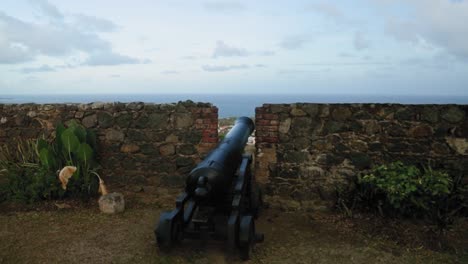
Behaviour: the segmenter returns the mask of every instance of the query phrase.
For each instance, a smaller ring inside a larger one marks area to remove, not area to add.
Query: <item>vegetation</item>
[[[425,167],[420,169],[412,165],[405,165],[401,162],[397,162],[386,165],[374,167],[370,173],[357,178],[356,187],[354,191],[346,195],[341,194],[339,201],[340,205],[347,213],[351,213],[354,208],[377,212],[382,215],[393,217],[412,217],[427,220],[441,231],[445,229],[452,223],[456,214],[467,208],[467,205],[463,195],[466,191],[466,186],[462,186],[462,176],[453,178],[445,172],[434,170],[429,167]]]
[[[96,138],[93,132],[85,129],[75,122],[71,122],[67,128],[61,124],[57,125],[55,136],[52,140],[48,141],[44,139],[32,140],[18,140],[17,146],[5,145],[0,148],[0,174],[1,180],[0,199],[31,203],[43,199],[54,199],[68,196],[85,198],[95,195],[98,189],[98,179],[93,175],[99,167],[95,160]],[[57,175],[59,170],[68,165],[76,166],[77,170],[68,183],[66,191],[61,188]]]
[[[7,200],[25,202],[33,202],[42,198],[49,198],[53,196],[59,196],[60,189],[54,173],[52,173],[40,166],[39,156],[37,152],[37,140],[26,140],[18,139],[16,146],[6,145],[0,146],[0,177],[1,179],[0,200]]]

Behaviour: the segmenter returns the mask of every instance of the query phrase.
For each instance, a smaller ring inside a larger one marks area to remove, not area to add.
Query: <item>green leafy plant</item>
[[[42,166],[46,168],[50,171],[55,171],[59,170],[65,166],[76,166],[77,170],[68,183],[67,188],[67,193],[72,196],[87,197],[96,195],[99,186],[97,177],[94,176],[99,166],[96,161],[96,136],[91,130],[87,130],[72,120],[66,128],[63,124],[57,124],[55,139],[49,143],[45,141],[39,141],[38,145],[38,149]]]
[[[43,199],[52,199],[61,198],[66,195],[68,196],[86,198],[96,195],[99,187],[99,182],[96,176],[99,166],[96,160],[96,135],[73,121],[66,127],[62,124],[57,125],[54,138],[48,141],[44,139],[32,140],[18,139],[15,146],[7,144],[0,146],[0,199],[27,202],[32,202]],[[76,166],[77,170],[69,180],[66,191],[62,189],[56,173],[65,166]]]
[[[378,212],[382,215],[395,217],[399,216],[406,217],[415,217],[429,220],[431,224],[436,225],[439,230],[444,230],[452,223],[455,215],[462,210],[467,207],[463,194],[466,193],[466,187],[462,185],[462,176],[456,177],[452,177],[445,172],[426,167],[421,168],[411,165],[406,165],[401,162],[397,162],[386,165],[381,165],[373,168],[371,172],[357,177],[356,188],[351,195],[341,195],[339,202],[341,207],[349,214],[352,209],[357,207]]]
[[[63,195],[63,190],[60,190],[56,175],[41,167],[39,163],[39,155],[37,150],[38,140],[33,140],[15,139],[16,145],[11,145],[5,144],[0,147],[0,199],[21,202],[31,203],[41,199],[46,199],[58,197]]]

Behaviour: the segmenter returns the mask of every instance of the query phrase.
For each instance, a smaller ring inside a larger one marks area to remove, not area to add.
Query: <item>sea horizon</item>
[[[0,95],[0,104],[20,104],[31,103],[44,104],[67,103],[117,102],[173,103],[189,100],[197,102],[211,103],[219,108],[219,118],[243,116],[255,116],[255,107],[261,106],[266,103],[377,103],[412,104],[468,104],[468,96],[458,95],[407,95],[389,94],[385,95],[369,94],[223,94],[219,93],[201,94],[177,93],[179,94],[158,94],[154,93],[136,94],[104,94],[16,94]]]

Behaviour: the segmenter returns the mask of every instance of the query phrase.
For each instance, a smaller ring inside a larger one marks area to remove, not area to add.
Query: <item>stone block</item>
[[[295,163],[302,163],[308,160],[309,156],[309,154],[308,152],[298,151],[289,151],[282,154],[282,162]]]
[[[451,123],[456,123],[461,121],[464,120],[465,116],[465,112],[463,110],[456,106],[451,106],[453,107],[450,107],[442,113],[442,119],[443,119]]]
[[[121,114],[115,118],[115,124],[121,128],[125,128],[130,127],[131,123],[133,119],[133,118],[131,114],[125,113],[126,114]]]
[[[113,192],[115,193],[111,193],[101,196],[98,201],[101,212],[108,214],[112,214],[119,213],[123,212],[125,209],[125,202],[123,194]]]
[[[106,112],[100,112],[97,114],[97,118],[99,126],[99,127],[104,128],[108,128],[112,126],[113,124],[113,118],[111,114]]]
[[[89,128],[95,127],[97,123],[97,116],[96,114],[92,114],[92,115],[87,116],[82,119],[82,123],[84,127]]]
[[[160,153],[163,156],[167,156],[174,155],[175,153],[175,146],[172,144],[165,144],[159,147]]]
[[[435,107],[424,107],[421,113],[421,120],[426,121],[431,123],[435,123],[439,121],[439,113],[437,108]]]
[[[279,127],[278,129],[280,133],[287,134],[289,132],[291,125],[291,118],[288,118],[284,120],[285,121],[280,122]]]
[[[302,110],[307,113],[311,118],[316,117],[319,112],[319,105],[317,104],[306,104],[302,106]]]
[[[359,152],[354,152],[350,153],[349,157],[353,165],[357,167],[359,169],[366,169],[370,168],[372,163],[371,159],[368,154]]]
[[[290,112],[291,116],[295,117],[302,116],[306,116],[307,114],[306,112],[299,108],[295,107],[293,107]]]
[[[191,155],[196,154],[197,151],[194,145],[192,144],[183,144],[178,146],[177,145],[177,150],[176,150],[178,154],[187,155]]]
[[[403,107],[405,108],[399,108],[394,114],[394,118],[398,120],[413,120],[415,116],[415,114],[414,110],[408,107]]]
[[[343,106],[340,106],[333,109],[332,114],[331,113],[333,119],[339,121],[343,121],[349,119],[352,115],[352,114],[351,110],[347,107]]]
[[[455,151],[459,154],[462,155],[468,155],[468,139],[464,138],[447,137],[446,140],[447,144]]]
[[[175,128],[177,129],[181,129],[188,128],[192,126],[194,121],[191,114],[189,113],[177,113],[174,115],[175,123]]]
[[[169,123],[169,114],[167,113],[153,113],[149,115],[147,121],[148,123],[146,127],[149,127],[155,129],[168,129]]]
[[[433,135],[433,130],[431,126],[424,124],[423,124],[411,128],[409,131],[409,135],[413,137],[419,138],[420,137],[429,137]]]
[[[123,144],[121,148],[121,152],[128,153],[134,153],[139,151],[140,149],[141,148],[137,145],[133,144]]]
[[[178,167],[182,167],[193,166],[194,164],[194,160],[192,158],[188,157],[180,157],[176,158],[176,166]]]
[[[143,142],[150,141],[150,140],[143,131],[142,131],[138,129],[129,129],[127,132],[127,137],[128,141],[133,142]]]
[[[105,135],[105,137],[107,141],[111,141],[122,142],[124,139],[124,133],[122,131],[111,129],[113,130],[108,130]]]
[[[172,134],[168,135],[165,139],[165,142],[170,143],[178,143],[179,141],[179,140],[178,136],[174,134]]]

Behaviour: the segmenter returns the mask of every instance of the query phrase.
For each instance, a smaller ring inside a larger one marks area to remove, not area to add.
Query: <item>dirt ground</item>
[[[46,203],[27,208],[6,206],[0,207],[0,263],[241,263],[238,255],[229,255],[223,243],[213,242],[184,241],[180,246],[168,253],[163,253],[158,250],[153,233],[153,229],[161,211],[172,207],[174,194],[169,192],[164,196],[156,197],[149,195],[127,196],[127,211],[118,215],[107,215],[100,213],[96,202],[84,204],[79,202],[70,201],[66,202],[71,208],[59,209],[52,203]],[[468,224],[466,219],[460,219],[443,240],[432,240],[426,237],[427,231],[417,223],[360,217],[355,219],[345,218],[339,213],[312,212],[299,214],[283,212],[276,209],[265,209],[256,223],[257,230],[265,234],[265,242],[256,245],[253,259],[244,263],[468,263]]]

